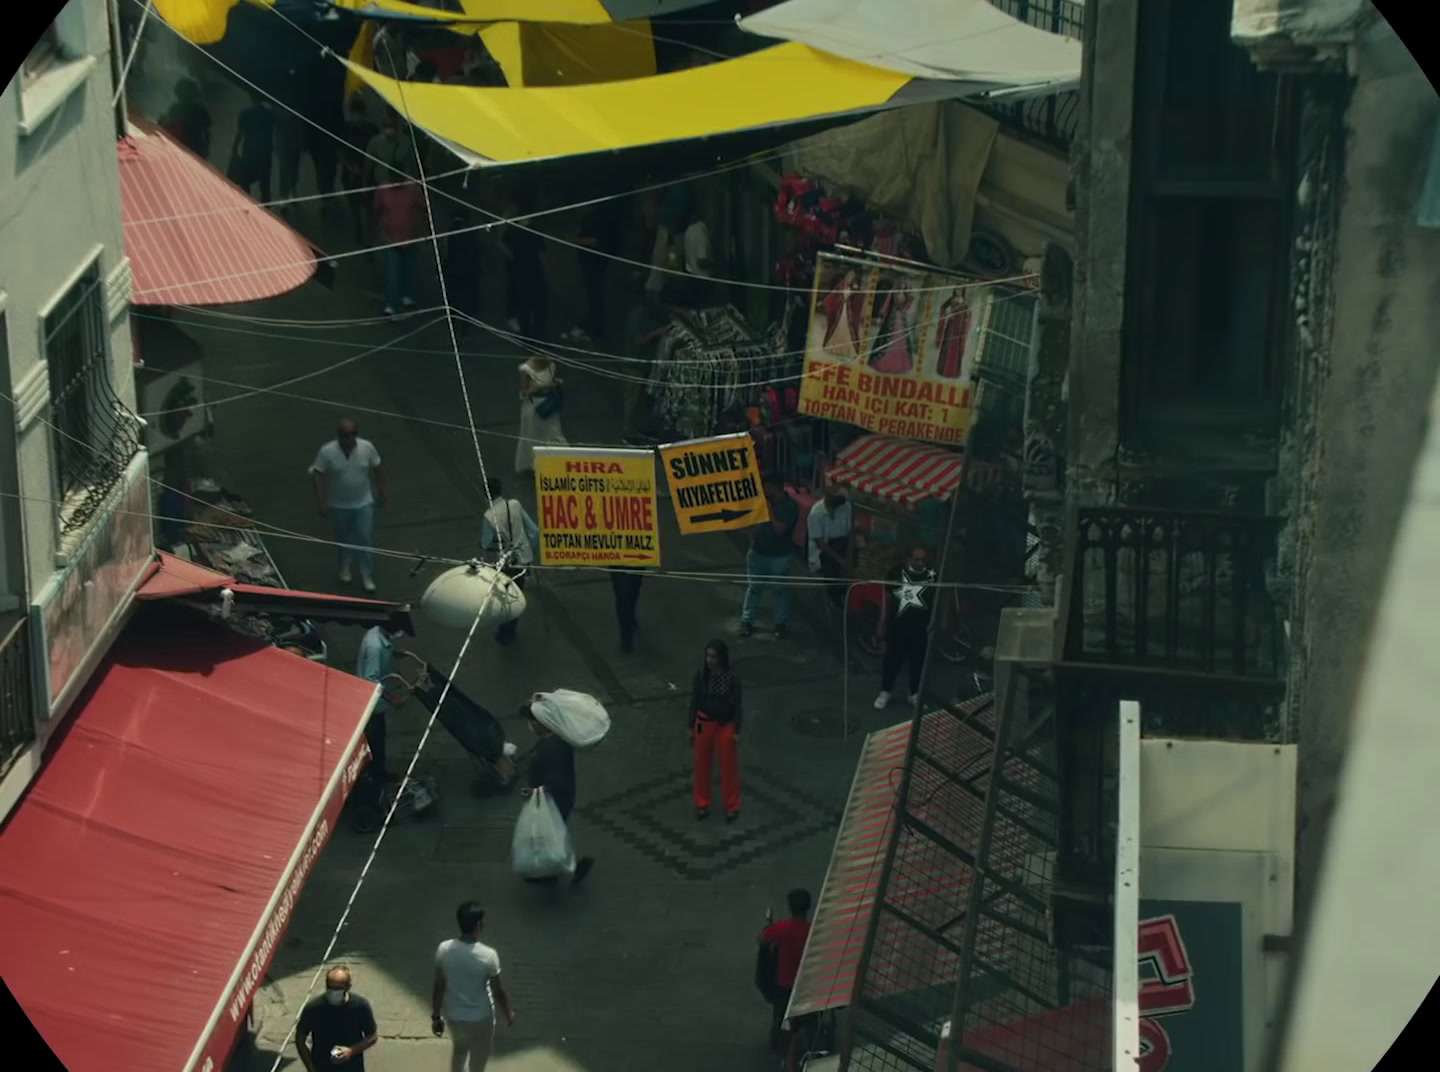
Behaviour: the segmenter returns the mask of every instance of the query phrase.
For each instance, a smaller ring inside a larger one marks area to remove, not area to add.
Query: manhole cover
[[[792,728],[801,735],[814,738],[838,738],[845,735],[845,723],[843,717],[827,709],[822,711],[800,712],[793,715],[791,721]]]

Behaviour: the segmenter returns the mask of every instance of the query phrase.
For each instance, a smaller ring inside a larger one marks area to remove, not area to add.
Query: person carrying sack
[[[528,787],[520,791],[527,800],[538,790],[542,790],[556,808],[560,818],[567,826],[576,798],[575,752],[573,747],[539,721],[528,703],[521,707],[521,715],[527,719],[538,741],[530,760],[528,772]],[[577,886],[584,881],[594,864],[593,858],[586,856],[574,861],[571,883]],[[525,879],[529,881],[552,884],[558,880],[558,875]],[[537,693],[532,702],[543,696]]]
[[[711,798],[712,764],[718,753],[727,823],[738,819],[741,801],[738,747],[742,716],[742,693],[738,676],[731,670],[727,645],[717,638],[706,646],[703,666],[697,673],[693,682],[689,713],[689,730],[694,762],[694,797],[697,819],[704,820],[708,815]]]

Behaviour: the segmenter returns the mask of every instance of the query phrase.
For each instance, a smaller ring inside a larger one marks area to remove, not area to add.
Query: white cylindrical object
[[[524,594],[511,578],[495,567],[484,563],[473,563],[467,566],[457,566],[441,574],[430,584],[421,601],[421,609],[427,618],[439,624],[468,629],[483,608],[479,627],[494,627],[519,618],[527,607]]]

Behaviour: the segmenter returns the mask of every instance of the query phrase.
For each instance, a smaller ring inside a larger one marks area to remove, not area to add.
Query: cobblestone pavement
[[[448,1044],[429,1037],[429,997],[433,946],[452,933],[454,905],[475,896],[489,907],[486,935],[501,953],[519,1017],[514,1029],[501,1031],[494,1071],[607,1072],[680,1068],[695,1072],[737,1072],[774,1067],[765,1045],[768,1015],[752,986],[754,938],[767,905],[782,908],[785,890],[801,884],[818,894],[863,731],[901,720],[903,711],[872,712],[873,669],[847,675],[815,601],[801,599],[790,638],[735,639],[739,585],[653,577],[644,584],[636,652],[619,655],[609,585],[601,573],[545,573],[533,587],[517,645],[502,651],[480,634],[456,679],[460,688],[496,713],[509,714],[534,689],[564,685],[594,692],[609,705],[615,728],[604,744],[579,758],[580,802],[573,824],[577,845],[599,861],[585,888],[538,890],[516,880],[507,866],[516,798],[476,798],[467,754],[437,725],[417,769],[437,776],[444,799],[438,814],[398,821],[385,838],[332,957],[353,967],[356,990],[373,1001],[383,1039],[366,1063],[375,1072],[420,1072],[447,1067]],[[378,523],[377,546],[402,552],[463,556],[474,552],[484,496],[444,327],[432,327],[391,349],[356,359],[365,349],[409,330],[409,324],[285,328],[178,312],[181,323],[204,347],[217,430],[208,450],[229,483],[248,497],[261,521],[304,537],[330,537],[311,500],[305,468],[342,413],[350,413],[379,448],[390,474],[391,504]],[[271,1068],[372,845],[341,825],[313,871],[257,1003],[258,1048],[236,1062],[242,1072]],[[742,756],[745,802],[739,823],[696,822],[689,800],[684,700],[706,639],[727,635],[748,696]],[[517,413],[513,384],[518,355],[489,336],[471,336],[464,361],[487,471],[512,482]],[[374,316],[376,266],[363,257],[341,261],[334,291],[313,284],[263,308],[269,318],[313,321]],[[616,383],[572,371],[564,421],[572,442],[615,443]],[[737,574],[744,543],[728,536],[680,538],[665,508],[665,567]],[[337,587],[331,549],[303,538],[274,538],[270,546],[291,585],[329,590]],[[418,742],[427,714],[415,703],[390,716],[391,766],[402,768]],[[435,567],[412,579],[410,558],[385,558],[377,567],[381,597],[416,599]],[[423,623],[414,650],[448,670],[462,635]],[[329,632],[333,664],[350,667],[360,631],[338,627]],[[329,249],[343,240],[304,214],[296,222]],[[246,395],[245,391],[307,376],[277,392]],[[848,694],[852,733],[841,736],[841,711]],[[498,319],[497,284],[487,296],[486,316]],[[533,489],[515,480],[514,493],[533,504]],[[506,723],[522,747],[527,729]]]

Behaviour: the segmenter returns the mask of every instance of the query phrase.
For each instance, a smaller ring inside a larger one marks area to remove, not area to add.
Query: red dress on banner
[[[959,378],[963,370],[965,353],[972,317],[970,308],[963,294],[958,291],[941,307],[936,337],[936,344],[938,353],[936,375],[949,380]]]

